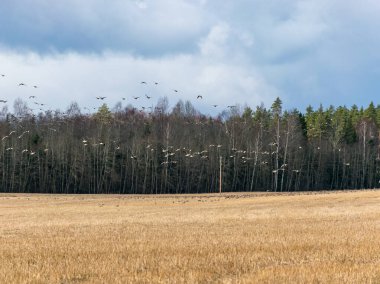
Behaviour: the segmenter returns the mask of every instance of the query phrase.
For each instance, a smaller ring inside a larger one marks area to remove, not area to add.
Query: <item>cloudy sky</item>
[[[45,103],[47,108],[64,110],[74,100],[82,107],[97,107],[100,103],[96,96],[106,96],[105,100],[112,108],[120,100],[125,107],[129,102],[137,107],[155,105],[159,97],[167,96],[172,106],[180,99],[192,101],[196,108],[205,113],[217,114],[230,104],[248,105],[254,108],[263,102],[268,108],[277,96],[281,98],[286,109],[297,108],[303,111],[309,104],[316,108],[321,103],[325,105],[367,105],[371,101],[380,104],[380,38],[378,34],[380,26],[380,0],[228,0],[224,1],[214,0],[72,0],[58,1],[38,0],[2,0],[0,8],[0,75],[0,99],[8,100],[8,106],[12,111],[12,100],[19,97],[29,102],[29,107],[34,107],[34,101]],[[149,101],[144,94],[153,97]],[[141,96],[137,101],[132,96]],[[18,87],[21,82],[27,86]],[[37,95],[35,100],[28,98]],[[203,99],[196,99],[201,94]]]

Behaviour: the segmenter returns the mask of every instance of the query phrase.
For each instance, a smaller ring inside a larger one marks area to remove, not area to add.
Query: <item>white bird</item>
[[[19,137],[18,135],[18,139],[20,139],[25,135],[23,134],[29,133],[29,130],[26,131],[24,131]]]

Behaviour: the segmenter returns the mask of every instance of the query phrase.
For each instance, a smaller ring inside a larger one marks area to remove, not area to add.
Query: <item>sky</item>
[[[254,109],[263,103],[268,108],[277,97],[281,97],[284,109],[297,109],[304,111],[309,104],[316,109],[321,103],[325,106],[357,105],[366,107],[370,102],[379,103],[380,79],[380,38],[378,34],[380,26],[380,0],[224,0],[90,0],[86,1],[74,0],[58,1],[38,0],[2,0],[0,10],[0,75],[0,99],[7,100],[8,107],[12,112],[14,99],[21,98],[32,108],[65,110],[72,102],[77,102],[81,108],[94,109],[104,102],[111,108],[119,101],[124,106],[131,104],[138,108],[154,106],[159,98],[166,96],[172,106],[179,100],[189,100],[202,113],[216,115],[231,105],[249,106]],[[102,101],[95,98],[100,96],[107,97]],[[45,104],[40,107],[35,102]],[[27,86],[18,86],[21,82]]]

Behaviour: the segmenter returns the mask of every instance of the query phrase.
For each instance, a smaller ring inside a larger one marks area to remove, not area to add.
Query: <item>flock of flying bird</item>
[[[189,158],[199,157],[202,160],[208,160],[208,156],[209,150],[205,150],[196,152],[186,148],[179,148],[174,151],[173,146],[169,146],[161,151],[164,153],[165,161],[160,164],[168,166],[168,165],[178,163],[173,158],[181,153],[184,153],[184,157]],[[240,158],[243,164],[254,159],[249,154],[255,153],[255,151],[240,150],[233,148],[231,153],[230,158]],[[1,139],[4,144],[16,131],[13,130]],[[213,147],[219,151],[223,146],[219,144],[209,144],[210,151]],[[279,169],[273,170],[273,173],[286,170],[287,164],[283,164]],[[21,152],[22,154],[27,153],[33,156],[35,152],[24,148]],[[20,134],[17,138],[21,139],[24,135],[29,133],[29,129]],[[146,149],[152,152],[156,150],[151,145],[147,145]],[[84,147],[89,145],[88,139],[83,139],[82,142]],[[104,146],[106,143],[100,142],[98,143],[93,143],[92,146]],[[97,96],[96,99],[102,101],[106,99],[106,96]],[[27,84],[20,82],[17,87],[27,87]],[[14,150],[14,147],[6,147],[4,151],[9,151]],[[132,154],[130,158],[134,160],[138,159],[137,155]],[[120,150],[120,145],[119,147],[114,140],[115,150]],[[34,101],[35,105],[45,106],[45,104]],[[197,100],[203,99],[203,95],[196,95]],[[140,85],[148,85],[147,81],[141,81]],[[28,99],[36,99],[36,95],[30,95]],[[146,99],[150,100],[153,97],[145,94]],[[133,100],[138,100],[141,96],[133,96]],[[268,161],[262,161],[260,165],[267,165]],[[0,103],[6,103],[8,100],[0,99]],[[160,85],[157,81],[153,81],[154,86]],[[232,108],[237,107],[234,105],[228,105],[227,108]],[[152,107],[141,107],[143,112],[147,108],[154,108]],[[31,86],[35,89],[39,88],[36,84]],[[173,92],[179,93],[179,89],[173,89]],[[268,152],[263,152],[261,156],[265,156]],[[298,173],[301,171],[299,170],[293,170],[293,172]],[[0,76],[4,78],[6,74],[0,74]],[[212,104],[214,108],[219,106],[216,104]],[[46,153],[50,150],[46,148],[44,151]],[[122,101],[127,100],[123,96]],[[90,110],[85,107],[84,109]],[[96,107],[92,108],[96,110]],[[50,129],[55,131],[55,129]]]
[[[209,150],[205,150],[197,152],[193,152],[191,149],[183,148],[179,148],[175,150],[172,150],[173,146],[169,146],[168,148],[161,150],[164,154],[165,161],[160,164],[165,165],[175,164],[178,162],[171,158],[185,151],[184,157],[189,158],[199,157],[202,160],[208,160],[208,154]],[[246,155],[248,151],[244,150],[240,150],[233,148],[231,153],[233,154],[228,157],[233,158],[240,156],[242,163],[246,163],[254,159]],[[2,138],[3,143],[12,136],[16,131],[11,131],[10,133]],[[273,174],[274,173],[285,170],[288,164],[283,164],[279,169],[273,170]],[[31,156],[36,153],[27,149],[23,149],[21,154],[29,153]],[[219,144],[216,145],[212,144],[208,146],[211,148],[215,148],[219,150],[223,146]],[[25,134],[29,133],[28,129],[16,138],[21,139]],[[106,99],[106,96],[97,96],[96,99],[102,101]],[[84,139],[82,140],[83,146],[88,146],[88,140]],[[94,143],[93,146],[104,146],[104,143],[100,142],[101,143]],[[149,144],[146,148],[152,152],[155,150]],[[20,87],[24,87],[28,86],[22,82],[17,85]],[[130,159],[137,160],[138,158],[137,156],[132,154]],[[203,99],[203,95],[197,95],[196,98],[197,100]],[[34,104],[43,106],[46,104],[40,103],[35,101]],[[148,85],[147,81],[141,81],[141,85]],[[145,94],[145,98],[149,100],[153,97]],[[28,99],[34,99],[37,97],[34,95],[30,95]],[[133,96],[133,100],[138,100],[141,96]],[[4,150],[9,151],[13,150],[13,147],[8,147]],[[0,103],[5,103],[8,101],[0,98]],[[234,105],[228,105],[227,108],[232,108],[237,107]],[[115,150],[120,150],[120,146],[115,145]],[[143,112],[147,108],[153,108],[151,107],[141,107]],[[173,89],[173,92],[179,93],[179,89]],[[156,86],[160,84],[157,81],[152,83]],[[268,162],[264,161],[260,163],[265,166]],[[293,170],[293,172],[298,173],[301,171],[299,170]],[[39,87],[36,85],[31,86],[35,89]],[[0,76],[4,78],[6,74],[0,74]],[[212,104],[214,108],[219,106],[216,104]],[[43,152],[47,152],[50,150],[46,148]],[[127,100],[123,96],[122,101]],[[265,156],[266,152],[261,153]],[[96,107],[92,108],[96,110]],[[88,110],[88,108],[84,108]],[[32,111],[34,110],[30,109]]]
[[[165,161],[160,164],[163,165],[175,164],[178,162],[170,158],[182,152],[187,153],[183,156],[187,158],[199,157],[203,160],[208,160],[208,150],[204,150],[199,152],[194,152],[190,149],[184,148],[179,148],[175,150],[172,150],[173,146],[168,146],[168,148],[161,150],[164,154]],[[234,153],[228,157],[233,158],[240,157],[243,163],[247,163],[249,161],[254,159],[246,153],[255,153],[255,155],[261,154],[263,157],[270,154],[269,152],[265,151],[257,154],[255,151],[240,150],[233,148],[231,153]],[[1,139],[4,144],[16,131],[13,130]],[[275,173],[286,170],[288,165],[284,164],[277,169],[275,169],[271,172]],[[27,149],[23,149],[21,154],[28,153],[32,156],[36,153]],[[20,134],[17,138],[20,139],[25,135],[29,133],[29,129]],[[209,145],[210,149],[213,148],[220,149],[223,145],[215,145]],[[96,99],[102,101],[106,99],[106,96],[97,96]],[[27,87],[28,85],[22,82],[18,83],[18,87]],[[34,101],[34,104],[42,106],[46,106],[46,104]],[[140,111],[144,111],[148,108],[152,109],[154,107],[146,107],[142,106]],[[88,146],[88,140],[84,139],[82,142],[84,146]],[[132,154],[130,159],[137,160],[138,156]],[[141,81],[140,85],[148,85],[148,81]],[[196,95],[197,100],[203,99],[203,95]],[[93,146],[106,145],[101,142],[99,143],[94,143]],[[151,145],[147,145],[147,150],[154,151]],[[261,165],[266,165],[269,163],[265,160],[260,162]],[[226,107],[231,109],[237,107],[236,105],[229,105]],[[6,147],[4,150],[9,151],[13,150],[13,147]],[[28,99],[36,99],[36,95],[30,95]],[[7,103],[8,100],[0,99],[0,103]],[[301,170],[297,169],[292,171],[297,174],[301,172]],[[150,100],[153,97],[145,94],[146,99]],[[140,96],[133,96],[134,101],[141,98]],[[153,81],[154,86],[160,85],[157,81]],[[120,150],[120,146],[115,145],[115,150]],[[32,89],[37,89],[38,85],[32,85]],[[177,93],[181,92],[177,89],[173,89],[173,92]],[[1,79],[7,76],[4,74],[0,74]],[[212,104],[214,108],[219,106],[216,104]],[[50,150],[46,148],[43,152],[47,152]],[[345,163],[345,166],[350,166],[350,163]],[[125,96],[121,100],[126,101]],[[61,111],[62,116],[66,114]],[[94,107],[92,108],[95,110],[98,108]],[[33,109],[28,109],[32,112],[33,112]],[[54,128],[50,130],[56,131]],[[85,107],[84,109],[90,110]],[[44,111],[41,108],[39,110]]]
[[[38,106],[41,106],[37,110],[41,111],[45,111],[41,107],[46,106],[46,104],[35,101],[33,103]],[[140,112],[142,112],[148,109],[152,110],[154,108],[151,106],[141,106]],[[104,96],[96,96],[96,100],[102,101],[106,99],[108,97]],[[18,87],[25,87],[30,86],[23,82],[19,82],[21,83],[18,83]],[[143,97],[147,99],[148,100],[152,99],[152,96],[145,93]],[[203,95],[198,94],[196,97],[197,100],[201,100],[203,99]],[[142,98],[142,96],[132,96],[133,100],[137,100]],[[141,81],[140,84],[143,85],[148,85],[150,84],[146,81]],[[6,103],[9,101],[6,99],[2,99],[1,97],[0,102],[1,103]],[[158,86],[160,82],[154,81],[153,80],[153,84],[154,86]],[[29,99],[36,99],[36,95],[31,95],[30,94]],[[237,106],[235,105],[229,105],[226,107],[231,109]],[[177,89],[176,89],[171,90],[175,93],[179,93],[181,92]],[[31,85],[31,87],[35,89],[40,88],[36,85]],[[218,105],[219,104],[212,104],[211,106],[217,109]],[[30,108],[31,115],[34,115],[33,112],[35,109]],[[99,108],[95,106],[91,109],[95,111]],[[90,108],[86,107],[84,107],[84,109],[90,112]],[[122,97],[122,101],[124,101],[128,99],[126,97]],[[3,78],[7,76],[4,74],[0,74],[0,75]],[[67,114],[64,112],[60,112],[63,115]],[[151,114],[151,112],[148,113]]]
[[[18,87],[27,87],[27,84],[26,84],[22,82],[20,82],[19,84],[18,82]],[[44,106],[47,104],[41,103],[39,103],[35,101],[34,104],[42,106]],[[0,98],[0,103],[7,103],[8,101],[9,100],[1,99]],[[31,95],[30,94],[29,99],[35,99],[36,97],[35,95]],[[39,87],[36,85],[32,85],[32,88],[36,89]],[[0,76],[3,78],[7,76],[4,74],[0,74]],[[39,110],[43,111],[44,110],[40,108]],[[33,111],[33,109],[28,109],[31,111]]]
[[[102,96],[97,96],[96,99],[101,100],[103,100],[107,98],[108,97]],[[145,93],[145,98],[149,100],[150,99],[153,97],[146,94]],[[144,85],[148,85],[147,81],[141,81],[140,84]],[[197,94],[196,99],[203,99],[203,97],[202,95],[198,95]],[[228,105],[227,108],[232,108],[236,107],[236,105]],[[139,96],[133,96],[133,99],[137,100],[141,97]],[[178,93],[179,93],[179,90],[177,89],[173,89],[173,92]],[[153,82],[155,86],[159,85],[159,83],[155,81]],[[214,108],[219,107],[217,106],[219,105],[215,104],[210,105],[214,107]],[[127,99],[124,96],[122,99],[123,101]],[[142,110],[145,110],[146,107],[142,107]],[[152,107],[147,107],[150,108]]]

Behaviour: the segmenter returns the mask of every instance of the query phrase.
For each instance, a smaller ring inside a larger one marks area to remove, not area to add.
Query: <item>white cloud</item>
[[[201,54],[204,56],[221,59],[225,56],[226,48],[226,44],[229,39],[230,29],[228,25],[223,23],[212,27],[207,37],[202,40],[199,45],[200,46]]]
[[[146,9],[148,6],[146,2],[147,1],[141,0],[134,0],[136,4],[136,6],[140,8],[141,9]]]

